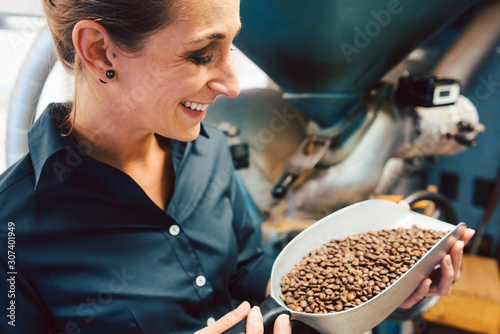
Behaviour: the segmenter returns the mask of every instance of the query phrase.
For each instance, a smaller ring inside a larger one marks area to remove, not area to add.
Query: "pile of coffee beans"
[[[365,233],[348,237],[340,240],[333,240],[324,244],[321,248],[313,251],[291,270],[281,281],[281,299],[291,309],[298,312],[315,313],[324,313],[337,312],[353,308],[365,302],[380,293],[407,271],[437,242],[446,234],[445,232],[422,229],[416,226],[408,229],[402,228]]]

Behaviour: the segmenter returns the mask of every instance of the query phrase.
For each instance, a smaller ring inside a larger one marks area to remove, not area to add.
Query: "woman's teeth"
[[[182,101],[181,104],[182,105],[193,110],[201,111],[205,111],[208,108],[209,104],[202,104],[191,102]]]

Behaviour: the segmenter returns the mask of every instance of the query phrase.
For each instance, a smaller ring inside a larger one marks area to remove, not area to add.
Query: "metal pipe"
[[[8,113],[6,144],[6,158],[7,166],[11,165],[24,156],[28,151],[27,135],[33,123],[37,106],[45,81],[56,61],[56,57],[52,39],[48,29],[43,29],[33,44],[27,55],[22,65],[11,96]]]
[[[433,69],[432,73],[438,76],[443,76],[458,79],[465,88],[472,78],[496,44],[500,39],[500,0],[491,0],[485,2],[465,29],[461,35],[446,54]]]
[[[354,149],[342,162],[324,169],[319,169],[295,188],[288,196],[288,208],[287,215],[298,219],[315,220],[323,217],[327,214],[353,203],[369,198],[378,183],[384,167],[387,160],[396,154],[401,143],[405,142],[405,123],[412,122],[410,118],[400,116],[390,105],[386,105],[378,113],[373,123],[361,140]]]

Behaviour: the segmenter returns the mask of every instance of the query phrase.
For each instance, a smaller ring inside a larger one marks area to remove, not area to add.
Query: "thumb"
[[[411,210],[411,207],[409,203],[403,200],[401,200],[397,203],[401,206],[408,210]]]
[[[246,301],[238,306],[238,308],[228,313],[211,325],[204,328],[196,332],[195,334],[219,334],[231,328],[246,317],[250,310],[250,304]]]

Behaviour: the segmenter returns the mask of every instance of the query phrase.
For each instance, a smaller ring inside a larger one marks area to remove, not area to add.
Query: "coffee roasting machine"
[[[498,1],[448,0],[372,0],[368,1],[332,0],[306,2],[295,0],[241,0],[242,30],[234,44],[270,77],[268,88],[244,90],[236,99],[219,98],[210,108],[205,122],[218,126],[226,135],[250,209],[261,228],[263,239],[268,250],[275,251],[305,227],[330,213],[350,204],[383,194],[392,194],[401,176],[425,168],[429,157],[455,154],[475,144],[477,134],[483,130],[475,105],[460,93],[497,40],[500,32],[498,20],[500,16]],[[27,151],[26,133],[32,125],[34,112],[45,81],[55,61],[51,38],[37,39],[25,62],[11,99],[7,131],[7,163],[11,164]],[[427,52],[425,44],[467,11],[470,15],[453,42],[435,52]]]
[[[436,2],[379,0],[364,3],[342,0],[303,4],[296,1],[273,1],[255,0],[241,2],[243,30],[234,44],[273,79],[268,89],[245,91],[235,100],[219,100],[208,120],[224,127],[235,154],[249,150],[249,167],[240,169],[240,174],[255,208],[256,216],[263,217],[262,232],[266,245],[277,250],[303,228],[332,212],[350,204],[382,194],[392,194],[401,176],[425,167],[428,157],[455,154],[475,144],[477,133],[484,130],[474,105],[460,93],[498,39],[500,29],[496,19],[500,14],[498,2],[485,2],[442,0]],[[423,45],[467,10],[471,17],[452,45],[432,56]],[[413,202],[420,198],[434,199],[450,223],[457,218],[446,200],[423,191],[408,197]],[[248,164],[243,157],[242,166]]]

